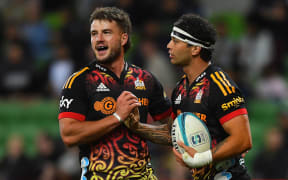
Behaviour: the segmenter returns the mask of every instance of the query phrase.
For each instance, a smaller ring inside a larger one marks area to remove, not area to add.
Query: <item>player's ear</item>
[[[122,33],[121,38],[121,45],[123,46],[127,43],[128,39],[128,34],[126,33]]]
[[[201,48],[200,46],[193,46],[192,45],[191,50],[192,55],[196,55],[200,54]]]

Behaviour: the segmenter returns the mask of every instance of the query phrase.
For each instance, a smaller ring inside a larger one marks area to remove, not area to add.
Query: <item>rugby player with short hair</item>
[[[139,109],[140,116],[140,122],[146,123],[148,113],[150,113],[154,120],[160,120],[170,116],[171,110],[171,104],[163,91],[163,87],[153,75],[147,71],[135,66],[128,64],[124,59],[124,55],[130,47],[131,22],[127,13],[115,7],[103,7],[95,9],[91,15],[90,22],[91,46],[95,54],[96,60],[69,77],[64,85],[60,100],[60,112],[58,117],[61,136],[64,143],[68,146],[79,146],[80,153],[79,153],[82,171],[81,176],[81,180],[99,179],[157,179],[153,173],[150,161],[150,156],[147,144],[144,139],[127,128],[124,124],[129,120],[131,112]],[[165,142],[171,144],[171,139],[167,134],[170,129],[166,129],[161,137],[165,137]]]
[[[191,147],[186,146],[183,142],[177,143],[187,151],[182,154],[173,149],[177,161],[182,165],[192,170],[194,179],[205,180],[229,179],[234,180],[248,180],[250,177],[247,172],[242,154],[247,152],[252,146],[252,141],[250,129],[249,120],[244,97],[234,81],[219,67],[213,64],[212,59],[213,46],[216,41],[216,32],[214,28],[208,21],[201,17],[193,14],[185,14],[178,19],[174,24],[171,34],[171,39],[167,46],[172,64],[180,66],[185,74],[180,80],[173,91],[171,99],[173,112],[171,117],[174,118],[183,112],[192,112],[202,120],[207,126],[212,139],[212,148],[204,152],[197,152]],[[143,129],[147,132],[152,133],[160,130],[150,126],[150,131],[145,124],[137,122],[137,117],[130,123],[135,132],[139,132],[143,136]]]
[[[179,82],[174,91],[172,96],[173,112],[175,116],[182,112],[191,112],[195,114],[206,123],[212,139],[212,149],[198,154],[193,148],[185,146],[184,143],[180,143],[187,153],[181,154],[173,149],[177,161],[181,164],[190,168],[194,168],[194,177],[200,179],[220,179],[225,177],[227,179],[237,179],[241,180],[250,179],[245,166],[244,159],[240,156],[252,147],[252,141],[248,116],[243,95],[233,80],[220,68],[214,65],[211,60],[212,58],[213,46],[216,40],[216,32],[214,28],[208,21],[201,17],[193,14],[185,14],[175,22],[171,35],[171,40],[167,46],[172,64],[181,66],[185,74]]]

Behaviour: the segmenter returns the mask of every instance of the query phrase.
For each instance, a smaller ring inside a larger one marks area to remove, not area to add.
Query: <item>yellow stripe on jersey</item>
[[[67,88],[69,83],[71,79],[75,74],[74,72],[70,77],[66,80],[64,88],[66,89]]]
[[[222,92],[224,96],[227,96],[227,92],[226,91],[222,85],[216,78],[214,75],[215,74],[211,74],[210,76],[212,79],[218,86]]]
[[[69,78],[67,81],[66,86],[65,84],[65,88],[71,88],[74,81],[77,77],[85,71],[89,69],[90,68],[86,67],[81,70],[75,73],[71,76]]]
[[[215,72],[216,76],[221,82],[227,90],[229,93],[230,95],[232,92],[229,87],[219,74],[218,72]]]
[[[224,80],[228,85],[230,87],[231,87],[233,93],[235,93],[235,87],[231,85],[229,81],[226,77],[224,73],[222,71],[218,72],[220,73]]]

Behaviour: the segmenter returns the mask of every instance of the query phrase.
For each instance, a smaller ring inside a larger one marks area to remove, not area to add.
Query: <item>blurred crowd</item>
[[[78,152],[76,147],[67,149],[60,140],[59,138],[55,138],[44,131],[39,131],[36,135],[33,144],[35,143],[36,151],[35,155],[30,156],[25,153],[25,138],[17,133],[13,134],[8,138],[6,148],[6,154],[1,158],[0,165],[0,179],[3,180],[70,180],[75,180],[80,178],[80,168],[77,166],[78,162]]]
[[[286,103],[288,98],[288,4],[287,0],[253,0],[244,11],[237,12],[236,17],[231,19],[230,15],[235,17],[235,13],[227,12],[210,12],[214,5],[209,6],[209,2],[197,0],[147,0],[143,1],[129,0],[64,0],[60,1],[50,0],[0,0],[0,96],[2,100],[11,99],[43,98],[57,99],[65,81],[71,74],[94,59],[90,46],[89,21],[89,15],[96,6],[116,6],[122,8],[130,14],[133,26],[132,42],[133,46],[126,56],[127,61],[150,71],[160,80],[169,96],[178,79],[182,73],[178,68],[170,64],[166,45],[170,39],[170,34],[173,23],[181,14],[189,12],[198,14],[207,18],[214,24],[218,33],[218,37],[214,53],[213,62],[219,65],[230,74],[244,92],[248,100],[254,98],[266,100],[277,103]],[[56,147],[50,136],[44,134],[39,135],[39,141],[51,141],[55,152],[48,156],[37,155],[35,159],[27,161],[24,153],[21,136],[11,136],[7,144],[7,152],[1,160],[0,169],[0,178],[12,180],[21,178],[14,172],[23,172],[21,179],[32,179],[32,175],[38,179],[78,179],[79,170],[74,168],[78,164],[77,149],[65,149],[60,142]],[[278,167],[282,173],[269,174],[277,171],[272,169],[283,156],[287,156],[288,143],[281,143],[288,141],[287,113],[281,112],[275,121],[279,121],[278,126],[267,133],[267,145],[260,154],[253,168],[255,178],[267,178],[279,175],[288,177],[287,160]],[[154,162],[157,170],[162,179],[168,179],[173,176],[179,179],[189,178],[189,173],[182,169],[163,162],[169,161],[170,153],[161,153],[166,149],[151,144],[153,154],[161,160]],[[238,2],[233,6],[241,5],[249,0],[227,2],[228,3]],[[286,119],[286,123],[282,124],[282,119]],[[267,158],[263,159],[267,154],[272,155]],[[175,170],[167,173],[167,169]],[[57,173],[64,175],[55,177]],[[44,147],[44,151],[50,148]],[[41,168],[47,170],[41,172]],[[36,171],[28,171],[32,168]]]

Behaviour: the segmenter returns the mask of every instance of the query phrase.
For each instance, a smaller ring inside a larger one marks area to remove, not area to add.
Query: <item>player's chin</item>
[[[171,64],[176,65],[180,65],[182,64],[175,59],[173,58],[171,59],[170,60]]]
[[[170,62],[173,64],[176,64],[176,62],[174,58],[170,58]]]
[[[107,58],[106,56],[96,56],[97,61],[101,63],[102,64],[109,64],[110,62]]]
[[[97,60],[101,62],[105,62],[107,58],[105,57],[107,56],[103,55],[96,54],[96,56]]]

